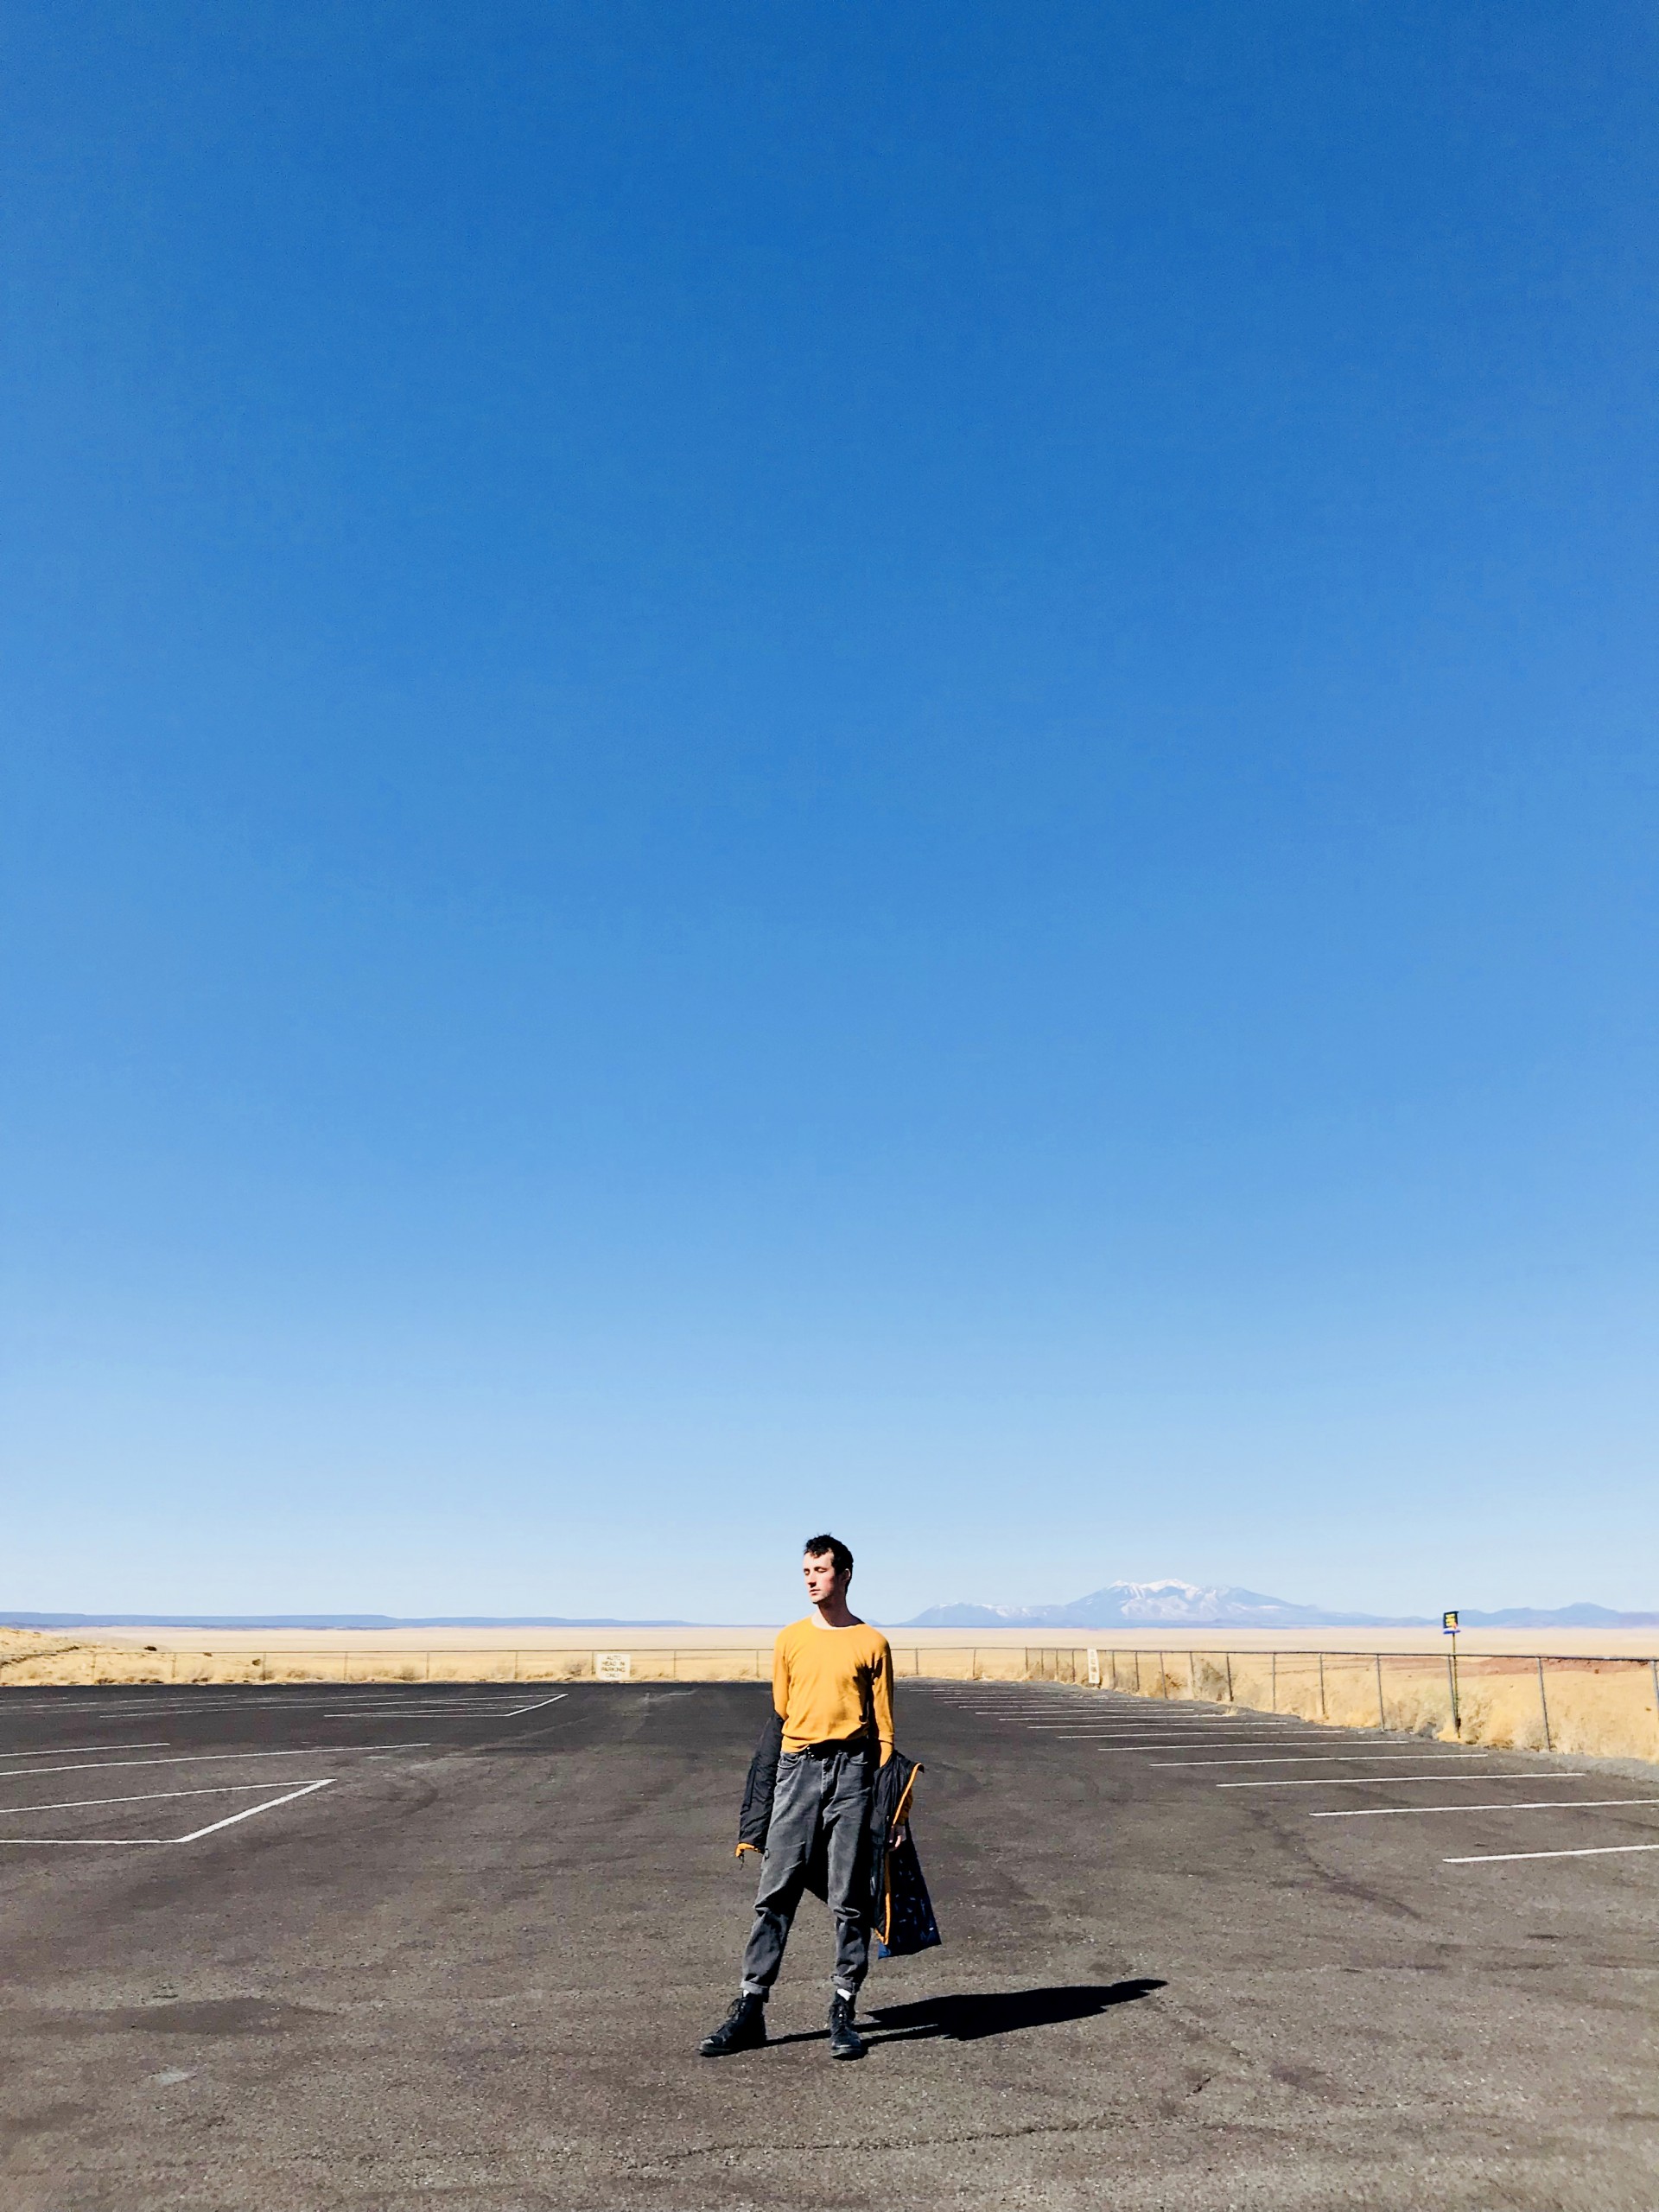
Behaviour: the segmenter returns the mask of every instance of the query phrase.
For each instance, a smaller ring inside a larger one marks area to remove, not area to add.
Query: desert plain
[[[899,1678],[1087,1682],[1147,1699],[1205,1700],[1346,1728],[1385,1728],[1471,1745],[1659,1761],[1659,1630],[1484,1630],[1459,1637],[1454,1668],[1448,1638],[1427,1630],[1233,1630],[1165,1627],[1061,1631],[889,1629]],[[773,1624],[597,1628],[576,1624],[558,1628],[397,1628],[351,1630],[137,1628],[62,1631],[0,1629],[0,1688],[73,1685],[522,1681],[758,1681],[768,1675]]]

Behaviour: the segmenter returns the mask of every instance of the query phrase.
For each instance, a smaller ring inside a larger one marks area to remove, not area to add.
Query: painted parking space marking
[[[1227,1789],[1248,1789],[1357,1786],[1389,1787],[1416,1783],[1465,1780],[1479,1784],[1493,1780],[1514,1779],[1536,1782],[1539,1777],[1535,1770],[1503,1774],[1488,1770],[1465,1777],[1447,1777],[1443,1774],[1326,1777],[1313,1778],[1259,1780],[1217,1783],[1212,1787]],[[1591,1778],[1584,1770],[1576,1770],[1554,1778]]]
[[[55,1801],[41,1804],[0,1807],[0,1818],[29,1815],[41,1812],[197,1797],[207,1795],[239,1794],[271,1789],[270,1782],[206,1786],[185,1789],[148,1792],[67,1801]]]
[[[448,1714],[459,1718],[510,1718],[522,1713],[536,1711],[559,1700],[555,1697],[526,1706],[511,1706],[498,1702],[413,1701],[332,1709],[319,1715],[325,1719],[383,1719],[401,1714],[420,1714],[429,1720]]]
[[[333,1706],[346,1704],[353,1711],[387,1709],[435,1709],[461,1711],[477,1709],[494,1710],[524,1699],[525,1690],[504,1688],[488,1695],[440,1696],[424,1689],[397,1695],[383,1693],[358,1699],[342,1700],[339,1695],[321,1702]]]
[[[972,1717],[1020,1727],[1024,1732],[1103,1740],[1112,1738],[1128,1744],[1172,1741],[1196,1745],[1307,1741],[1375,1741],[1386,1732],[1376,1729],[1338,1725],[1302,1717],[1276,1719],[1268,1715],[1211,1715],[1191,1717],[1174,1713],[1160,1713],[1133,1720],[1084,1713],[1059,1714],[1051,1707],[1038,1714],[976,1712],[958,1707],[951,1709]]]
[[[1524,1812],[1541,1810],[1572,1810],[1618,1807],[1659,1805],[1659,1796],[1604,1800],[1563,1800],[1520,1801],[1476,1805],[1417,1806],[1356,1808],[1312,1812],[1307,1817],[1324,1820],[1429,1815],[1440,1813]]]
[[[1346,1737],[1362,1738],[1377,1732],[1344,1728],[1310,1720],[1289,1727],[1244,1720],[1230,1726],[1216,1720],[1179,1722],[1173,1717],[1163,1717],[1134,1726],[1113,1720],[1088,1721],[1077,1715],[1023,1723],[1028,1732],[1104,1735],[1128,1740],[1138,1740],[1164,1732],[1172,1732],[1182,1740],[1241,1741],[1256,1736],[1271,1740],[1293,1740],[1304,1736],[1338,1741]]]
[[[315,1695],[302,1696],[288,1686],[254,1681],[243,1686],[214,1686],[215,1694],[198,1696],[181,1692],[132,1701],[125,1709],[108,1700],[26,1704],[8,1695],[4,1711],[19,1717],[75,1713],[103,1715],[111,1726],[152,1721],[155,1718],[199,1715],[232,1711],[295,1712],[349,1701],[356,1707],[394,1702],[405,1708],[413,1702],[425,1700],[458,1708],[483,1700],[467,1696],[448,1699],[431,1697],[441,1683],[410,1685],[411,1698],[395,1697],[396,1686],[384,1683],[361,1685],[367,1695],[361,1700],[350,1699],[356,1684],[315,1684]],[[497,1697],[509,1700],[537,1684],[503,1682],[494,1687]]]
[[[362,1684],[362,1695],[352,1696],[351,1692],[360,1686],[340,1683],[316,1685],[316,1694],[302,1697],[286,1688],[254,1683],[228,1693],[149,1700],[126,1717],[140,1720],[158,1713],[202,1713],[252,1710],[272,1713],[308,1710],[345,1703],[355,1709],[394,1703],[403,1706],[426,1702],[461,1707],[522,1695],[525,1687],[501,1683],[489,1695],[471,1685],[452,1696],[439,1695],[441,1685]]]
[[[1091,1731],[1043,1730],[1063,1741],[1087,1741],[1111,1748],[1222,1748],[1239,1745],[1250,1745],[1300,1741],[1327,1743],[1342,1739],[1340,1732],[1320,1730],[1290,1733],[1256,1734],[1243,1731],[1216,1737],[1191,1736],[1109,1735]]]
[[[1437,1756],[1425,1751],[1387,1753],[1357,1751],[1345,1755],[1321,1754],[1289,1755],[1283,1758],[1251,1757],[1248,1758],[1151,1763],[1156,1770],[1173,1768],[1299,1764],[1352,1764],[1360,1760],[1377,1764],[1394,1759],[1432,1758]],[[1492,1756],[1490,1751],[1439,1754],[1439,1763],[1446,1765],[1483,1760]]]
[[[334,1785],[333,1777],[306,1782],[264,1803],[244,1809],[183,1835],[170,1837],[123,1838],[0,1837],[0,1846],[101,1848],[141,1848],[186,1845],[257,1817]]]
[[[343,1752],[390,1751],[433,1747],[430,1739],[386,1745],[303,1746],[289,1749],[175,1754],[162,1759],[123,1759],[86,1762],[79,1765],[7,1770],[4,1779],[24,1778],[35,1775],[90,1770],[115,1767],[139,1767],[285,1757],[329,1757]]]
[[[1314,1729],[1355,1733],[1376,1732],[1319,1720],[1310,1716],[1226,1710],[1188,1712],[1159,1707],[1142,1714],[1080,1710],[1064,1714],[1052,1704],[1034,1709],[977,1708],[953,1704],[950,1709],[976,1717],[1020,1721],[1031,1728],[1058,1728],[1077,1725],[1134,1732],[1141,1730],[1171,1729],[1195,1732],[1221,1727],[1229,1732],[1250,1728],[1274,1733]]]
[[[1659,1851],[1659,1842],[1519,1853],[1482,1853],[1446,1858],[1442,1864],[1458,1865],[1554,1859],[1584,1858],[1594,1856],[1618,1855]]]
[[[16,1751],[0,1752],[0,1761],[23,1758],[65,1757],[90,1751],[130,1751],[167,1748],[168,1739],[152,1739],[137,1743],[69,1746],[29,1746]]]
[[[1137,1756],[1156,1750],[1201,1750],[1213,1752],[1231,1747],[1224,1739],[1190,1745],[1178,1739],[1152,1739],[1143,1743],[1107,1740],[1088,1738],[1060,1738],[1057,1741],[1082,1744],[1107,1754]],[[1198,1760],[1187,1759],[1159,1763],[1166,1767],[1209,1764],[1249,1764],[1249,1760],[1215,1759]],[[1325,1741],[1329,1739],[1319,1738],[1268,1738],[1254,1740],[1259,1745],[1274,1746],[1285,1740]],[[1264,1754],[1260,1763],[1273,1764]],[[1363,1757],[1369,1754],[1357,1751],[1353,1756]]]

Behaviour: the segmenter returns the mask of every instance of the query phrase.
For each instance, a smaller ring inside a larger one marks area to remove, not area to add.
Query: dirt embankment
[[[68,1633],[0,1627],[0,1688],[30,1684],[84,1685],[164,1681],[169,1679],[166,1655],[118,1649]]]

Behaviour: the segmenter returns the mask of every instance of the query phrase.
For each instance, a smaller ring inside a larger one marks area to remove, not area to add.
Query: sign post
[[[1460,1741],[1461,1726],[1457,1666],[1457,1639],[1459,1630],[1459,1615],[1458,1610],[1446,1610],[1442,1616],[1443,1633],[1451,1639],[1447,1664],[1448,1683],[1454,1734]]]

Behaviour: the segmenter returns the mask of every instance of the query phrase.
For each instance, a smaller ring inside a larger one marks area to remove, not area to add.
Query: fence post
[[[1446,1666],[1452,1718],[1455,1735],[1460,1741],[1461,1731],[1455,1656],[1454,1652],[1447,1655]]]
[[[1230,1651],[1224,1654],[1226,1671],[1227,1700],[1230,1707],[1235,1701]]]
[[[1386,1720],[1381,1665],[1381,1655],[1379,1651],[1374,1655],[1377,1696],[1378,1724],[1379,1730],[1386,1727]]]
[[[1277,1710],[1276,1683],[1277,1655],[1276,1650],[1270,1655],[1270,1701],[1271,1710],[1276,1713]]]
[[[1654,1688],[1656,1715],[1659,1715],[1659,1658],[1650,1658],[1649,1662]]]
[[[1197,1680],[1195,1655],[1189,1650],[1189,1665],[1190,1693],[1192,1699],[1196,1702],[1198,1694]]]
[[[1325,1671],[1325,1655],[1321,1650],[1318,1656],[1319,1686],[1321,1720],[1328,1719],[1326,1699]]]
[[[1132,1653],[1135,1662],[1135,1694],[1138,1695],[1141,1694],[1141,1673],[1139,1648],[1135,1647]]]
[[[1161,1649],[1157,1654],[1159,1660],[1159,1681],[1160,1695],[1167,1698],[1167,1684],[1165,1653]]]
[[[1537,1657],[1536,1663],[1545,1748],[1548,1752],[1553,1749],[1551,1732],[1548,1708],[1545,1672],[1542,1655]]]

